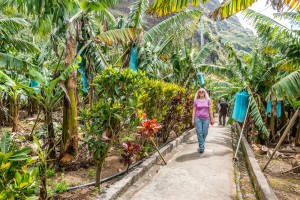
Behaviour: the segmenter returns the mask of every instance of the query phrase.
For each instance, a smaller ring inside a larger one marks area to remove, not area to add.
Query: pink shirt
[[[202,102],[198,99],[197,98],[194,102],[193,106],[196,108],[195,115],[195,117],[201,119],[201,120],[205,120],[209,119],[209,106],[211,105],[211,101],[208,99],[206,99]]]

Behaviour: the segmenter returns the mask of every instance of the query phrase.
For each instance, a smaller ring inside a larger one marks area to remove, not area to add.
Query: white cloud
[[[255,4],[254,2],[250,8],[251,9],[257,12],[265,15],[273,19],[274,19],[273,14],[278,12],[272,8],[273,7],[269,5],[271,4],[266,5],[267,0],[258,0]],[[255,34],[255,30],[251,24],[244,19],[244,18],[240,11],[239,13],[236,14],[236,15],[240,21],[243,26],[243,27],[251,29]],[[286,26],[290,26],[289,22],[285,20],[280,20],[276,19],[276,21]]]

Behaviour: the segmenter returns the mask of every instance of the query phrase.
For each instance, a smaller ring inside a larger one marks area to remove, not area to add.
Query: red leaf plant
[[[159,124],[158,124],[156,119],[151,119],[153,120],[143,120],[142,122],[142,126],[138,126],[139,132],[137,133],[137,137],[142,137],[140,136],[146,135],[147,138],[153,137],[155,133],[156,133],[161,129],[161,125]]]
[[[132,145],[131,142],[128,141],[128,142],[122,144],[123,146],[123,153],[121,154],[121,158],[122,157],[120,161],[125,164],[123,165],[126,166],[127,164],[127,172],[130,165],[131,165],[134,159],[133,159],[136,154],[137,156],[140,149],[140,145]]]

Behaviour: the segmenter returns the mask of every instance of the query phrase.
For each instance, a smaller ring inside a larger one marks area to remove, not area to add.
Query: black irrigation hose
[[[123,170],[125,171],[120,172],[108,177],[101,180],[100,179],[100,183],[103,183],[108,181],[114,178],[122,175],[126,173],[127,171],[127,170]],[[84,184],[76,186],[70,187],[66,190],[68,191],[76,189],[83,187],[86,187],[95,185],[95,182],[91,182],[91,183]],[[132,169],[133,168],[141,164],[144,160],[141,160],[139,161],[131,166],[130,166],[128,170]],[[57,192],[59,191],[55,191],[53,192]]]
[[[101,180],[100,179],[100,183],[103,183],[115,178],[124,174],[128,172],[128,171],[129,170],[139,165],[145,160],[147,159],[143,159],[134,164],[129,167],[129,169],[115,174],[111,176],[104,178]],[[83,184],[71,187],[70,187],[65,191],[68,191],[81,188],[84,187],[92,186],[95,185],[95,182],[91,182],[89,183]],[[164,147],[168,144],[176,139],[178,138],[176,138],[174,139],[169,141],[161,145],[159,148],[160,149]],[[57,190],[55,190],[51,192],[55,193],[59,193],[58,192]]]

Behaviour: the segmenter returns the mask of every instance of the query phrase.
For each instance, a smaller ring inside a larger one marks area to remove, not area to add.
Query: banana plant
[[[207,72],[221,77],[231,84],[230,85],[234,84],[236,89],[245,89],[248,91],[249,95],[250,110],[249,113],[253,120],[256,127],[260,134],[260,139],[267,140],[270,134],[264,123],[261,112],[262,99],[266,97],[272,86],[276,82],[276,78],[278,74],[275,69],[271,74],[269,70],[274,69],[265,60],[264,54],[257,50],[253,50],[252,54],[245,55],[243,60],[238,56],[236,52],[230,45],[225,45],[229,53],[228,58],[229,62],[226,67],[211,65],[201,65],[201,68]],[[224,94],[228,93],[228,90],[224,90],[223,93]]]
[[[180,53],[179,50],[177,51],[179,45],[184,45],[184,41],[186,37],[189,38],[191,34],[196,27],[196,25],[203,14],[203,10],[192,10],[190,11],[182,12],[175,15],[167,19],[156,25],[144,33],[143,39],[145,44],[140,50],[139,54],[139,58],[141,61],[138,67],[145,71],[149,77],[155,77],[159,79],[166,80],[174,79],[171,74],[173,70],[170,60],[172,60],[172,55],[176,55],[176,53]],[[182,24],[186,24],[183,27]]]
[[[298,30],[291,27],[288,27],[262,14],[261,14],[249,9],[244,12],[245,17],[250,21],[257,31],[259,37],[263,43],[269,46],[268,52],[275,51],[276,55],[280,58],[277,63],[275,67],[280,70],[285,71],[294,71],[299,69],[300,59],[300,35]],[[274,14],[275,19],[281,19],[283,18],[287,20],[294,26],[300,25],[300,19],[299,21],[300,14],[292,12],[285,12],[281,13]]]
[[[284,77],[272,86],[272,90],[275,94],[277,98],[282,99],[286,98],[288,99],[292,99],[299,98],[300,96],[300,70],[298,70]]]
[[[181,11],[187,8],[189,5],[194,6],[198,6],[210,1],[208,0],[155,0],[152,4],[148,10],[148,13],[155,14],[159,16],[163,16],[168,15],[172,13]],[[216,9],[209,14],[211,18],[215,20],[219,19],[223,20],[239,12],[248,8],[254,3],[259,0],[224,0]],[[275,1],[268,1],[267,4],[270,5],[279,12],[285,9],[292,11],[296,11],[296,12],[300,10],[300,2],[297,0],[279,0]]]
[[[68,101],[70,101],[70,97],[69,97],[64,83],[68,78],[75,70],[80,67],[75,63],[74,63],[61,73],[59,77],[55,78],[52,77],[52,73],[46,68],[42,68],[41,72],[33,68],[29,70],[29,74],[36,82],[40,84],[41,93],[38,93],[32,97],[37,99],[39,103],[42,107],[45,113],[45,123],[47,124],[48,134],[48,142],[49,146],[48,151],[49,159],[55,160],[56,156],[55,151],[55,136],[53,124],[53,108],[60,102],[64,95],[66,95]],[[63,137],[62,139],[65,143],[66,138]],[[61,87],[56,87],[59,85]]]
[[[22,1],[9,0],[0,2],[0,7],[10,7],[18,10],[18,12],[31,17],[33,22],[33,26],[32,29],[34,33],[41,35],[51,32],[56,29],[56,35],[65,40],[64,50],[64,64],[66,69],[72,64],[76,56],[76,49],[78,41],[81,37],[83,18],[90,13],[104,10],[110,6],[114,6],[119,2],[115,0],[108,0],[102,1],[98,0],[94,1],[83,0],[77,1],[69,0],[61,2],[54,0],[49,0],[44,2],[28,0]],[[74,71],[65,82],[67,93],[69,97],[68,99],[65,95],[64,101],[63,124],[63,134],[66,139],[62,142],[66,142],[62,146],[61,152],[62,156],[61,163],[66,164],[72,160],[76,159],[78,151],[78,136],[77,121],[73,119],[77,117],[77,105],[76,88],[77,72]],[[52,50],[56,50],[55,45]]]
[[[28,85],[25,79],[20,75],[10,72],[0,70],[0,81],[1,85],[0,86],[0,90],[1,92],[5,92],[9,96],[10,100],[10,113],[6,115],[11,119],[13,124],[12,128],[12,132],[14,132],[18,131],[19,125],[18,117],[19,115],[19,110],[20,104],[19,106],[20,100],[20,96],[25,93],[29,94],[33,92],[33,90],[26,85]]]

